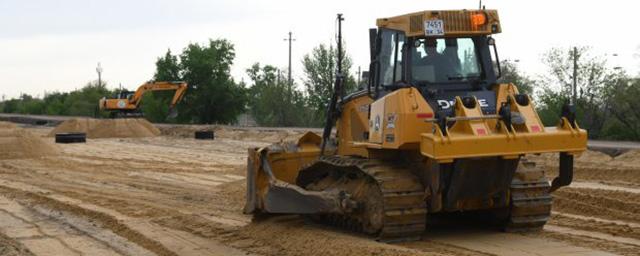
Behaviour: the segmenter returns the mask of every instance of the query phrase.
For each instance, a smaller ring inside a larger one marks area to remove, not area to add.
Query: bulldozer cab
[[[481,103],[484,114],[495,114],[496,108],[495,103],[496,99],[491,87],[496,84],[499,76],[499,62],[494,39],[490,36],[501,31],[496,10],[483,10],[471,11],[461,10],[459,11],[428,11],[378,20],[378,28],[370,30],[372,62],[370,69],[372,73],[368,89],[372,94],[377,99],[399,88],[412,87],[419,89],[432,108],[448,112],[454,111],[452,107],[456,96],[476,96]]]
[[[399,32],[385,29],[381,29],[379,33],[381,38],[381,48],[378,57],[380,64],[378,80],[376,86],[380,90],[387,90],[408,84],[431,89],[450,90],[465,90],[480,89],[496,82],[496,75],[492,63],[496,61],[491,58],[488,42],[493,39],[485,36],[475,37],[443,38],[432,38],[420,37],[408,38]],[[395,54],[397,46],[398,54]]]

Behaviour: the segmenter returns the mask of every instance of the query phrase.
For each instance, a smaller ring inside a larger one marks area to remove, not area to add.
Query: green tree
[[[26,94],[22,94],[20,98],[20,102],[18,105],[17,112],[23,114],[42,114],[44,110],[44,104],[42,100],[37,98],[35,98],[30,95]]]
[[[53,92],[55,93],[50,93],[45,95],[44,100],[46,106],[44,112],[48,115],[66,115],[67,113],[65,103],[68,93],[67,93]]]
[[[2,112],[12,113],[35,114],[62,115],[87,116],[93,116],[97,113],[98,103],[99,99],[113,93],[106,88],[106,82],[99,85],[95,81],[88,83],[80,89],[67,93],[61,93],[57,92],[51,93],[46,93],[42,99],[36,98],[26,94],[21,95],[20,99],[14,99],[4,102]]]
[[[517,86],[520,93],[525,93],[531,95],[533,94],[536,81],[531,78],[522,72],[518,67],[515,62],[507,60],[501,62],[501,76],[498,82],[501,83],[512,83]]]
[[[150,92],[146,93],[142,98],[141,105],[141,109],[146,119],[154,123],[162,123],[170,121],[168,115],[169,117],[169,110],[170,98],[173,94],[166,96],[166,94],[172,92],[164,92]]]
[[[606,100],[605,89],[620,76],[619,72],[607,67],[605,60],[598,56],[592,56],[588,47],[578,48],[577,90],[576,112],[579,124],[588,131],[591,138],[596,138],[600,137],[605,124],[609,118],[608,111],[610,102]],[[573,74],[573,58],[572,49],[551,48],[544,56],[543,60],[550,72],[542,77],[541,91],[538,95],[538,110],[542,120],[547,125],[553,125],[557,123],[561,106],[569,101],[572,94]]]
[[[310,125],[315,126],[321,126],[324,122],[325,117],[328,105],[332,94],[335,81],[337,54],[337,50],[331,45],[327,47],[325,44],[321,44],[314,48],[311,53],[304,56],[302,61],[305,78],[303,82],[306,89],[307,97],[307,105],[313,109],[309,120],[312,120]],[[350,57],[346,52],[342,52],[344,57],[342,61],[343,73],[345,76],[345,90],[346,94],[355,91],[356,87],[356,80],[351,74],[352,62]]]
[[[178,61],[178,57],[172,54],[170,49],[168,49],[164,57],[157,58],[156,65],[156,71],[154,75],[154,81],[177,81],[181,80],[181,68]]]
[[[155,123],[172,122],[176,120],[169,117],[170,112],[169,105],[176,91],[157,91],[155,92],[149,92],[144,95],[141,104],[141,109],[146,119]],[[181,75],[181,69],[178,57],[172,54],[169,48],[163,57],[159,57],[156,61],[156,69],[153,80],[158,81],[178,81],[182,80]],[[180,114],[180,109],[185,107],[179,103],[175,110]]]
[[[225,39],[211,40],[205,45],[194,43],[188,45],[179,56],[175,56],[169,51],[156,62],[156,72],[154,76],[155,80],[183,80],[189,84],[189,88],[183,100],[178,106],[179,114],[177,118],[178,122],[215,123],[231,123],[235,121],[237,116],[245,111],[246,101],[245,89],[241,84],[235,83],[230,74],[230,70],[235,54],[233,45]]]
[[[13,113],[17,112],[19,101],[18,99],[11,99],[3,102],[3,106],[2,111],[4,113]]]
[[[88,83],[83,87],[79,90],[73,91],[69,93],[65,100],[64,104],[66,108],[66,115],[79,116],[92,116],[96,115],[98,106],[99,99],[106,96],[108,96],[113,93],[105,87],[108,85],[103,81],[99,84],[95,81]]]
[[[302,126],[307,124],[305,117],[306,110],[305,99],[301,91],[296,90],[293,84],[289,84],[285,79],[279,79],[285,76],[280,70],[273,66],[267,65],[262,67],[257,63],[247,70],[247,74],[251,80],[251,86],[248,90],[249,109],[252,115],[261,126]]]
[[[613,81],[606,87],[605,92],[606,99],[608,103],[608,112],[613,116],[608,119],[601,137],[608,139],[619,140],[640,140],[640,109],[636,107],[637,100],[640,96],[640,78],[628,78],[623,72],[617,79]]]

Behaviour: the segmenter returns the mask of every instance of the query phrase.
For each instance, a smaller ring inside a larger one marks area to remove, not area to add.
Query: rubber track
[[[543,171],[520,166],[517,171],[520,172],[524,169],[528,172],[542,172],[533,179],[528,179],[521,177],[516,174],[511,184],[511,207],[510,216],[504,229],[509,232],[528,232],[541,230],[549,219],[551,214],[552,198],[549,192],[550,185],[547,179],[544,175]]]
[[[426,218],[427,212],[424,197],[424,189],[418,178],[407,169],[402,167],[375,160],[335,156],[326,156],[318,160],[337,167],[344,168],[351,168],[355,167],[375,180],[383,195],[384,209],[384,214],[383,227],[378,235],[377,240],[384,242],[390,242],[411,241],[419,239],[426,227]]]

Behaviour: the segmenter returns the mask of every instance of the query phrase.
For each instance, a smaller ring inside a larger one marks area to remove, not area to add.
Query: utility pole
[[[571,103],[569,104],[573,105],[577,104],[577,80],[578,66],[577,62],[579,55],[578,57],[577,47],[574,47],[573,50],[573,76],[573,83],[572,94]]]
[[[344,85],[342,79],[343,79],[342,66],[343,57],[342,54],[343,53],[342,46],[342,28],[341,24],[344,19],[342,14],[338,14],[337,17],[338,24],[337,53],[337,63],[337,77],[340,81],[340,87],[338,93],[340,94],[338,94],[340,98],[344,96]]]
[[[286,37],[284,40],[289,42],[289,49],[288,68],[288,85],[291,86],[292,86],[292,64],[291,66],[292,60],[292,41],[294,41],[296,40],[292,38],[292,33],[291,30],[288,34],[288,40]]]
[[[361,79],[360,81],[361,77],[361,68],[362,67],[358,66],[357,77],[357,84],[358,88],[360,85]]]
[[[100,64],[100,63],[99,61],[96,68],[96,72],[98,73],[98,86],[101,86],[102,85],[101,80],[101,74],[103,70]]]

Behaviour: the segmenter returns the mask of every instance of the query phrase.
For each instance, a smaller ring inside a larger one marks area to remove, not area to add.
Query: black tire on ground
[[[55,137],[55,142],[58,143],[85,143],[86,141],[86,133],[57,133]]]
[[[195,139],[208,140],[213,140],[214,138],[214,131],[209,130],[205,130],[203,131],[196,131],[195,134]]]

